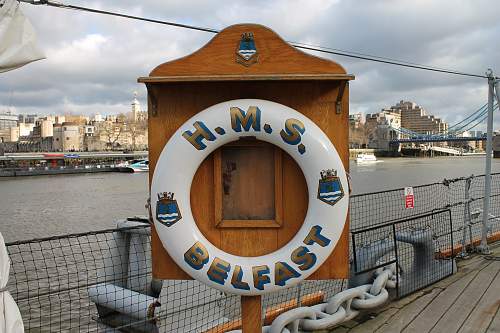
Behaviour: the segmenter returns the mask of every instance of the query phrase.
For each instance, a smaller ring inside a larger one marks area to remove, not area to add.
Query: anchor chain
[[[396,288],[397,279],[396,274],[396,264],[377,269],[374,273],[376,277],[372,284],[367,284],[345,290],[331,297],[328,302],[319,304],[309,307],[299,307],[282,314],[275,319],[270,326],[263,327],[262,332],[269,333],[298,333],[304,331],[326,330],[331,329],[340,324],[349,321],[358,315],[361,310],[374,309],[384,304],[389,298],[389,294],[387,288],[391,289]]]

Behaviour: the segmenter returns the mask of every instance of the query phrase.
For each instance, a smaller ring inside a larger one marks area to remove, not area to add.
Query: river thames
[[[102,173],[96,174],[39,176],[8,178],[0,178],[0,229],[7,242],[34,238],[112,228],[115,226],[115,220],[136,215],[146,215],[145,205],[148,194],[148,173],[129,174],[125,173]],[[379,163],[364,165],[349,164],[353,194],[357,194],[437,182],[447,179],[464,176],[484,174],[484,156],[478,157],[397,158],[381,159]],[[492,172],[500,172],[500,159],[493,159]]]

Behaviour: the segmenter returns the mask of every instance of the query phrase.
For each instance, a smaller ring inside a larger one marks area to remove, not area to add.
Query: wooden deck
[[[444,332],[448,333],[459,332],[500,332],[500,262],[498,258],[500,254],[500,241],[492,246],[492,253],[497,259],[487,259],[483,256],[475,255],[465,260],[458,260],[458,272],[454,275],[435,284],[421,291],[397,301],[390,303],[375,313],[366,313],[357,317],[355,321],[349,322],[331,331],[336,333],[347,332],[357,333],[374,332],[415,332],[419,333],[434,332]]]

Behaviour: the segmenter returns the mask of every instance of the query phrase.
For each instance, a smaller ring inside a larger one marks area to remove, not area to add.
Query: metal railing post
[[[487,238],[489,214],[491,190],[491,170],[492,148],[493,117],[493,104],[495,81],[491,68],[486,74],[488,77],[488,107],[487,130],[486,160],[485,167],[484,201],[483,202],[483,220],[481,238],[481,243],[477,248],[478,252],[485,254],[489,254],[490,252],[487,242]]]
[[[471,202],[470,195],[470,189],[472,180],[474,176],[472,175],[465,179],[465,193],[464,214],[463,229],[462,248],[461,252],[456,256],[463,258],[467,257],[466,236],[468,227],[470,231],[471,222],[470,203]],[[472,246],[472,240],[471,243]]]

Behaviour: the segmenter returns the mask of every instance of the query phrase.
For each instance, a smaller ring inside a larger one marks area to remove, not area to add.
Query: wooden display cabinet
[[[334,144],[347,170],[349,166],[348,155],[348,132],[349,96],[348,81],[354,79],[339,64],[301,52],[288,44],[270,29],[259,25],[241,24],[224,29],[202,48],[188,56],[159,65],[146,77],[139,78],[139,82],[145,83],[148,90],[150,181],[160,153],[167,141],[180,125],[199,112],[217,103],[242,98],[255,98],[273,101],[290,107],[307,116],[323,130]],[[229,253],[244,256],[257,256],[272,252],[285,245],[301,227],[307,211],[308,201],[307,187],[301,170],[292,158],[282,150],[269,144],[250,139],[245,139],[223,146],[208,157],[199,167],[193,181],[191,191],[191,208],[198,227],[213,245]],[[309,279],[347,278],[349,273],[349,255],[348,222],[331,256]],[[168,255],[153,228],[152,237],[153,277],[163,279],[191,279]],[[251,33],[258,53],[247,64],[236,52],[240,41]],[[250,210],[249,201],[253,201],[254,210]]]

